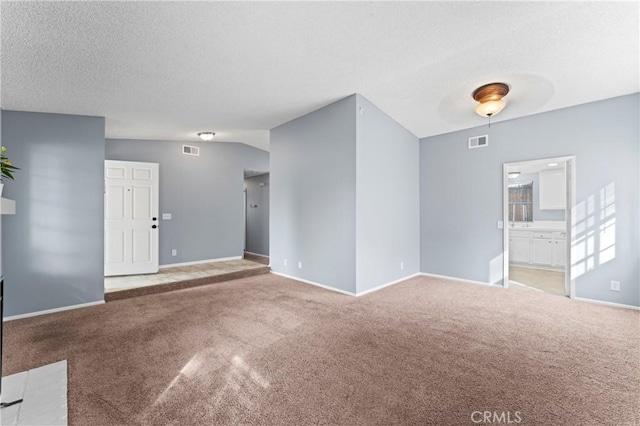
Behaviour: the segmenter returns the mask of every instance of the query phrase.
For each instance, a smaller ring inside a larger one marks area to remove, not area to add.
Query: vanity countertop
[[[561,221],[548,221],[542,222],[535,223],[537,222],[529,223],[516,223],[515,226],[511,226],[511,222],[507,224],[509,230],[518,231],[535,231],[558,232],[566,232],[566,223]]]
[[[566,228],[551,228],[531,227],[527,228],[517,227],[510,228],[512,227],[508,228],[512,231],[525,231],[546,232],[566,232]]]

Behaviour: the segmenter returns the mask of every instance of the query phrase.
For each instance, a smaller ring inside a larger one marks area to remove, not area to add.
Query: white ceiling
[[[127,138],[197,140],[197,131],[216,131],[216,141],[242,142],[268,150],[269,129],[356,92],[360,93],[420,138],[483,124],[487,121],[475,114],[471,91],[484,83],[501,80],[512,86],[505,109],[494,122],[639,91],[639,3],[585,2],[344,2],[340,3],[172,2],[1,2],[1,108],[6,109],[106,116],[107,138]]]

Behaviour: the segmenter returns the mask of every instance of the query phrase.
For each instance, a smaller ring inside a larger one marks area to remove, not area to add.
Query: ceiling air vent
[[[469,145],[469,149],[485,147],[488,146],[488,135],[484,135],[480,136],[470,137],[468,140]]]
[[[186,155],[200,156],[199,155],[199,147],[192,146],[186,145],[182,145],[182,153]]]

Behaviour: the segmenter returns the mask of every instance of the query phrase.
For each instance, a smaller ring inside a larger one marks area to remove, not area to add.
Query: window
[[[533,222],[533,182],[529,182],[522,182],[509,184],[509,202],[508,206],[509,210],[509,222]]]

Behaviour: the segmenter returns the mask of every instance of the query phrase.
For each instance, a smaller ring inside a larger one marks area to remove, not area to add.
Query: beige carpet
[[[632,425],[640,423],[640,313],[635,311],[604,307],[533,292],[515,291],[420,277],[359,298],[350,297],[269,274],[225,283],[117,301],[94,307],[5,323],[5,375],[67,358],[69,367],[69,421],[71,425],[143,424],[148,425],[296,425],[319,424],[362,425],[470,425],[473,411],[519,412],[524,425]]]

